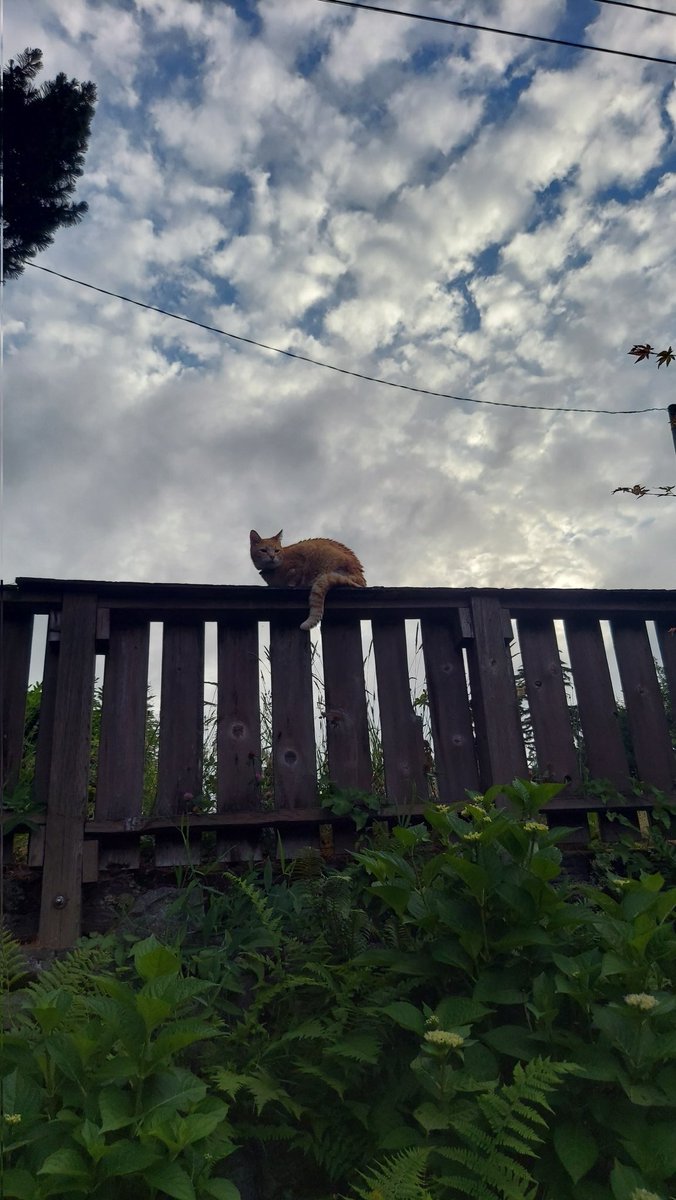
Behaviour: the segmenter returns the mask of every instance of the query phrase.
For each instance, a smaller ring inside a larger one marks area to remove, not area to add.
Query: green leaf
[[[661,1089],[648,1083],[633,1083],[628,1080],[623,1082],[624,1091],[632,1104],[642,1107],[649,1108],[656,1106],[661,1106],[668,1102],[670,1098],[664,1095]]]
[[[437,1005],[436,1014],[443,1028],[462,1025],[468,1025],[488,1015],[492,1010],[475,999],[455,996],[445,998]]]
[[[378,1061],[381,1041],[370,1033],[356,1031],[349,1034],[345,1034],[332,1046],[327,1047],[326,1052],[328,1056],[341,1057],[351,1059],[357,1062],[366,1062],[375,1065]]]
[[[182,1148],[205,1138],[214,1132],[227,1118],[227,1105],[219,1101],[213,1101],[211,1111],[194,1113],[180,1119],[177,1123],[176,1133],[178,1142]]]
[[[623,1074],[623,1069],[616,1055],[609,1049],[596,1045],[584,1045],[576,1047],[575,1058],[582,1069],[586,1077],[596,1081],[611,1082],[617,1082]]]
[[[625,895],[622,902],[622,909],[625,919],[631,921],[654,906],[656,902],[656,896],[651,889],[632,891]]]
[[[430,1101],[422,1104],[414,1111],[413,1116],[422,1126],[426,1132],[448,1128],[449,1122],[448,1118],[437,1105]]]
[[[449,938],[434,941],[431,947],[431,955],[434,961],[446,965],[457,966],[466,972],[470,971],[472,964],[471,958],[457,940]]]
[[[117,1130],[129,1124],[134,1120],[133,1101],[131,1094],[114,1087],[106,1087],[99,1094],[98,1101],[101,1118],[100,1132],[107,1132]]]
[[[140,992],[136,998],[136,1007],[144,1022],[147,1033],[151,1032],[171,1015],[173,1007],[171,1003],[165,999]]]
[[[3,1173],[0,1181],[2,1188],[2,1196],[12,1200],[35,1200],[36,1192],[36,1181],[34,1176],[26,1170],[19,1168],[8,1168]]]
[[[89,1169],[85,1159],[73,1148],[61,1148],[49,1155],[37,1173],[39,1175],[45,1175],[85,1177],[89,1176]]]
[[[534,1041],[528,1030],[522,1026],[504,1025],[491,1030],[482,1035],[483,1041],[498,1052],[523,1061],[530,1061],[541,1049]]]
[[[191,1072],[177,1067],[156,1074],[148,1082],[144,1108],[144,1119],[163,1109],[161,1116],[164,1118],[172,1113],[190,1108],[205,1098],[207,1086]]]
[[[421,841],[423,836],[426,832],[425,826],[395,826],[392,830],[393,839],[405,850],[409,850]]]
[[[24,1121],[34,1118],[40,1113],[42,1102],[42,1090],[25,1072],[16,1069],[2,1079],[2,1105],[4,1113],[20,1113]]]
[[[473,999],[493,1005],[521,1005],[526,1001],[526,996],[520,981],[514,974],[507,971],[499,972],[487,971],[480,976],[474,989]]]
[[[285,1089],[279,1085],[264,1072],[260,1071],[258,1075],[248,1077],[246,1087],[253,1097],[257,1114],[260,1115],[266,1105],[276,1099],[287,1106],[290,1098]]]
[[[421,1011],[408,1001],[394,1001],[382,1008],[383,1013],[391,1018],[397,1024],[422,1036],[425,1031],[425,1019]]]
[[[85,1120],[81,1124],[79,1129],[75,1134],[77,1141],[83,1145],[92,1160],[97,1164],[105,1152],[106,1147],[105,1140],[102,1136],[102,1132],[97,1124],[89,1120]]]
[[[556,1124],[554,1131],[554,1144],[558,1156],[574,1184],[578,1183],[581,1178],[589,1171],[598,1158],[599,1150],[595,1140],[589,1132],[583,1125],[568,1121],[564,1121]]]
[[[248,1077],[222,1067],[217,1067],[214,1071],[213,1077],[217,1087],[233,1099],[242,1088],[247,1086],[248,1081]]]
[[[476,1081],[485,1082],[495,1080],[499,1077],[500,1071],[498,1060],[490,1050],[480,1042],[476,1041],[472,1044],[467,1045],[464,1050],[464,1062],[466,1070]]]
[[[111,1145],[99,1167],[99,1173],[105,1179],[143,1172],[158,1160],[158,1155],[151,1147],[127,1140],[121,1140]]]
[[[138,973],[144,980],[153,980],[162,976],[178,974],[180,967],[180,960],[177,954],[161,944],[152,936],[136,944],[133,949],[135,966]]]
[[[626,973],[628,964],[625,958],[613,951],[608,951],[603,955],[600,978],[606,978],[613,975]]]
[[[187,1019],[174,1021],[164,1030],[160,1032],[151,1046],[150,1053],[150,1062],[159,1063],[164,1059],[170,1058],[178,1051],[200,1040],[216,1039],[220,1034],[213,1024]]]
[[[490,891],[490,878],[487,872],[477,864],[458,857],[449,859],[449,872],[457,875],[464,881],[473,897],[477,900],[481,900],[486,893]]]
[[[378,1150],[398,1150],[419,1144],[421,1134],[410,1126],[404,1125],[400,1125],[388,1129],[385,1133],[380,1136],[378,1143]]]
[[[390,907],[401,917],[406,910],[411,893],[409,888],[399,887],[389,884],[374,884],[370,889],[373,893],[377,897]]]
[[[610,1181],[612,1193],[614,1200],[632,1200],[633,1193],[638,1189],[646,1187],[646,1183],[640,1172],[634,1168],[621,1164],[616,1160],[610,1175]]]
[[[202,1185],[202,1192],[216,1200],[241,1200],[241,1196],[237,1187],[231,1182],[227,1180],[215,1178],[209,1180]]]
[[[531,860],[529,867],[531,873],[541,880],[547,881],[557,876],[560,872],[560,864],[544,854],[535,854]]]
[[[150,1186],[159,1189],[174,1200],[196,1200],[194,1188],[189,1176],[176,1162],[166,1162],[144,1171],[143,1177]]]

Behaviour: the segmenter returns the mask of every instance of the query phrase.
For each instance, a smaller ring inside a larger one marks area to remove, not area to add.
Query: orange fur
[[[301,625],[301,629],[310,629],[317,625],[323,617],[325,596],[330,587],[338,585],[358,587],[366,587],[362,565],[351,550],[339,542],[326,538],[311,538],[285,547],[281,545],[282,530],[272,538],[263,538],[254,530],[250,531],[250,548],[252,561],[268,586],[285,587],[310,587],[310,609],[308,617]]]

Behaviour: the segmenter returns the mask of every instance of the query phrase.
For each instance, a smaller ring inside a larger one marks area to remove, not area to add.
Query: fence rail
[[[158,867],[179,864],[210,830],[219,858],[258,854],[272,827],[288,853],[319,839],[332,819],[321,806],[318,790],[316,695],[311,637],[298,627],[307,606],[306,592],[243,587],[20,579],[3,589],[1,657],[3,781],[8,804],[2,821],[16,818],[10,800],[19,778],[36,615],[48,616],[27,863],[42,872],[39,942],[56,948],[72,944],[80,930],[82,885],[113,864],[133,869],[149,853]],[[330,592],[320,638],[326,774],[334,787],[367,793],[373,789],[373,727],[368,705],[369,687],[377,694],[377,733],[384,778],[382,814],[420,811],[429,800],[453,804],[472,791],[532,773],[567,784],[549,808],[552,822],[602,805],[584,791],[587,778],[604,779],[627,798],[636,779],[676,800],[676,764],[673,715],[676,703],[676,591],[630,591],[371,588]],[[150,632],[154,623],[162,626],[156,797],[150,814],[143,808]],[[215,624],[217,695],[215,748],[216,784],[207,811],[193,811],[203,789],[205,630]],[[424,704],[415,704],[410,682],[410,621],[416,622],[424,672]],[[260,662],[266,627],[271,701],[269,744],[264,747],[261,726]],[[97,654],[105,659],[96,760],[92,765],[92,712]],[[275,794],[263,798],[259,779],[263,755],[270,757]],[[373,645],[374,680],[365,678],[365,639]],[[336,846],[347,838],[334,821]],[[6,836],[4,852],[12,854],[12,836]]]

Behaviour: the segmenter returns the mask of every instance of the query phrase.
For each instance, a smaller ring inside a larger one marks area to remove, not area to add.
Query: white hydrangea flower
[[[424,1039],[429,1042],[436,1045],[446,1046],[452,1048],[460,1048],[464,1043],[464,1039],[461,1035],[451,1032],[437,1029],[433,1029],[427,1031],[424,1035]]]
[[[627,1005],[648,1012],[655,1008],[658,1002],[655,996],[645,993],[632,993],[624,996],[624,1000]]]

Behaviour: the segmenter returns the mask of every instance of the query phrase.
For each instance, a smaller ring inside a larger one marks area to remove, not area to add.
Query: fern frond
[[[548,1059],[537,1058],[523,1065],[517,1063],[514,1069],[512,1084],[503,1084],[497,1091],[478,1097],[478,1104],[498,1144],[502,1144],[501,1137],[503,1130],[506,1135],[515,1134],[527,1143],[541,1141],[541,1136],[532,1126],[547,1128],[547,1122],[538,1108],[552,1112],[547,1096],[558,1087],[564,1075],[575,1069],[573,1064],[553,1063]]]
[[[61,988],[77,996],[94,994],[97,990],[97,975],[114,973],[110,944],[105,940],[97,938],[83,939],[62,958],[55,960],[41,972],[39,979],[30,984],[28,990],[30,994],[31,1002],[46,997],[56,989]]]
[[[344,1034],[339,1040],[335,1042],[327,1052],[331,1057],[346,1058],[362,1064],[376,1064],[383,1039],[368,1033],[358,1031]]]
[[[536,1143],[542,1140],[541,1134],[534,1129],[532,1125],[539,1125],[542,1129],[547,1129],[547,1123],[533,1107],[524,1108],[522,1104],[517,1105],[514,1111],[510,1111],[501,1104],[493,1104],[494,1099],[499,1101],[502,1097],[481,1096],[478,1101],[481,1110],[492,1130],[495,1137],[499,1139],[502,1145],[502,1135],[504,1130],[516,1135],[526,1143]]]
[[[346,1169],[351,1164],[366,1161],[371,1143],[369,1134],[353,1121],[341,1119],[338,1131],[335,1120],[333,1116],[322,1123],[314,1121],[310,1137],[310,1147],[312,1156],[333,1182],[345,1179]]]
[[[233,872],[227,872],[226,876],[230,882],[236,886],[249,901],[254,909],[263,927],[270,933],[276,937],[280,935],[282,920],[281,914],[275,912],[264,893],[259,887]]]
[[[444,1186],[444,1196],[451,1200],[507,1200],[535,1200],[537,1189],[537,1184],[527,1184],[512,1191],[507,1185],[507,1190],[502,1186],[493,1186],[485,1180],[468,1176],[436,1176],[434,1180]]]
[[[524,1065],[516,1064],[513,1075],[513,1081],[476,1097],[478,1112],[474,1121],[465,1114],[452,1122],[448,1135],[461,1144],[434,1146],[434,1155],[453,1162],[462,1173],[435,1176],[435,1180],[450,1190],[449,1200],[461,1197],[473,1200],[534,1200],[538,1186],[522,1160],[537,1157],[536,1146],[542,1141],[541,1130],[548,1126],[541,1110],[552,1112],[548,1097],[566,1074],[576,1069],[574,1064],[554,1063],[547,1059],[536,1059]],[[481,1128],[482,1118],[488,1128]]]
[[[17,987],[30,973],[30,969],[27,959],[20,943],[5,927],[0,927],[0,994],[4,994]]]
[[[376,1168],[367,1173],[359,1173],[364,1182],[353,1186],[354,1196],[360,1200],[432,1200],[431,1195],[425,1186],[424,1180],[428,1153],[427,1149],[420,1147],[413,1147],[391,1157]]]
[[[244,1142],[284,1142],[293,1143],[306,1150],[309,1143],[308,1135],[296,1127],[290,1125],[268,1124],[263,1121],[252,1123],[240,1119],[237,1126],[238,1134]]]
[[[324,862],[318,849],[307,847],[299,850],[289,868],[289,876],[295,881],[313,881],[321,878],[324,871]]]
[[[440,1147],[437,1152],[454,1162],[467,1173],[456,1177],[454,1185],[459,1190],[461,1195],[475,1195],[474,1188],[479,1188],[478,1194],[483,1195],[481,1189],[485,1187],[487,1200],[498,1197],[502,1200],[523,1200],[532,1194],[536,1185],[529,1171],[521,1164],[495,1148],[488,1158],[471,1149],[466,1148]]]

